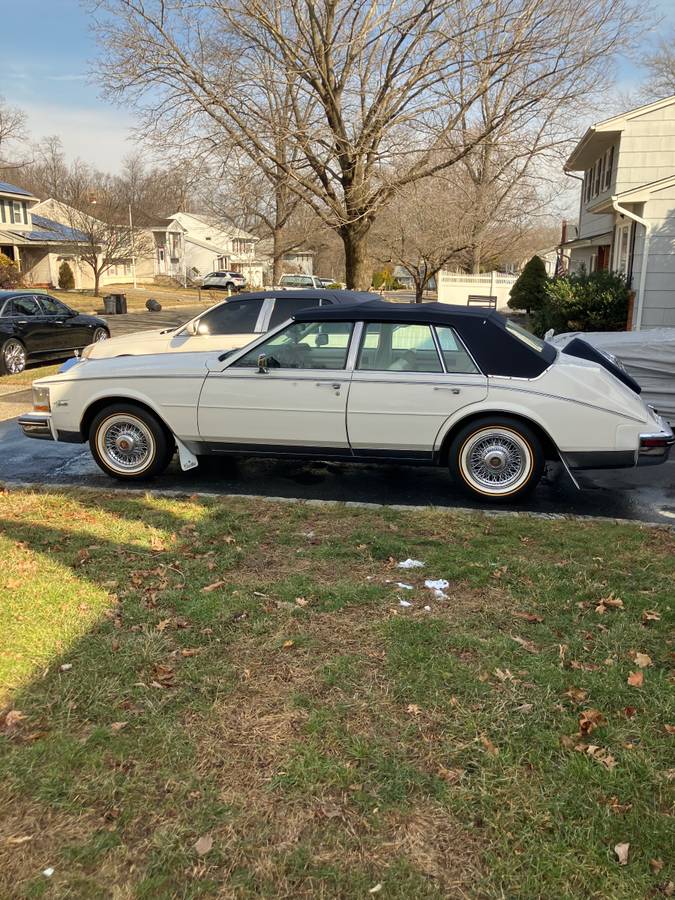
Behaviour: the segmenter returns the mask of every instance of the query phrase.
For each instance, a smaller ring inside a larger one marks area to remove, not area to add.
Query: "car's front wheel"
[[[533,489],[539,481],[545,466],[545,457],[541,443],[536,433],[524,423],[505,417],[494,416],[475,420],[463,428],[455,435],[449,450],[449,467],[452,475],[465,492],[484,501],[497,502],[511,502],[522,497]]]
[[[0,375],[7,375],[18,374],[24,371],[27,361],[27,353],[23,344],[17,338],[10,338],[2,344],[0,351]]]
[[[97,327],[94,331],[92,335],[92,343],[97,343],[101,341],[106,340],[110,337],[110,333],[105,328],[101,327]]]
[[[113,404],[101,410],[92,421],[89,433],[89,443],[92,454],[99,467],[107,474],[122,481],[139,481],[149,479],[165,470],[171,460],[175,448],[163,426],[153,414],[133,404]]]

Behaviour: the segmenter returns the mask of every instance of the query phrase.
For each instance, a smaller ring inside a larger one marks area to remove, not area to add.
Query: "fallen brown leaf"
[[[644,610],[642,613],[642,624],[647,625],[651,622],[656,622],[661,620],[661,614],[656,611],[652,610]]]
[[[572,687],[563,693],[575,702],[580,703],[584,701],[588,697],[588,692],[585,690],[573,687]]]
[[[652,858],[649,862],[650,869],[653,874],[657,874],[663,869],[664,863],[662,859],[658,858]]]
[[[644,668],[652,666],[653,662],[650,656],[644,653],[635,651],[631,651],[630,656],[634,663],[640,668]]]
[[[198,839],[194,845],[194,849],[198,855],[202,856],[207,854],[212,849],[213,843],[213,838],[209,835],[203,835]]]
[[[606,723],[606,720],[604,716],[599,710],[591,708],[582,712],[579,717],[580,734],[587,735],[594,731],[596,727],[600,726]]]
[[[481,735],[481,742],[482,744],[490,755],[496,756],[499,754],[499,750],[485,735]]]
[[[623,866],[627,865],[628,861],[628,857],[630,845],[627,841],[624,843],[620,843],[614,846],[614,851],[617,857],[619,865]]]
[[[16,727],[19,723],[27,718],[25,714],[19,710],[13,709],[7,712],[4,719],[4,724],[7,729],[10,730]]]
[[[530,641],[518,636],[511,635],[512,640],[513,640],[526,650],[531,653],[539,653],[539,649],[537,648],[535,644]]]
[[[511,614],[515,617],[522,619],[530,623],[540,623],[544,621],[542,617],[538,615],[531,613],[520,611],[516,611]]]
[[[632,706],[624,707],[624,715],[629,719],[634,717],[637,711],[637,708]]]
[[[596,613],[603,614],[609,609],[623,609],[623,601],[619,598],[614,597],[612,593],[608,596],[600,599],[595,609]]]
[[[124,728],[125,728],[128,723],[129,722],[123,721],[119,722],[115,722],[110,724],[111,732],[116,733],[120,732]]]
[[[224,580],[220,580],[213,583],[202,588],[202,593],[209,593],[214,591],[224,586],[225,586],[226,582]]]
[[[411,715],[415,716],[419,716],[422,711],[420,707],[416,704],[409,704],[406,708],[406,712]]]
[[[644,682],[644,675],[642,671],[638,671],[630,673],[627,679],[627,684],[631,686],[642,687]]]
[[[296,643],[292,640],[285,640],[282,645],[282,649],[288,649],[292,648],[295,644]]]

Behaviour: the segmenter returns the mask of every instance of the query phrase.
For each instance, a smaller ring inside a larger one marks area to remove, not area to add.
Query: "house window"
[[[242,239],[232,239],[232,249],[234,254],[239,255],[246,255],[250,253],[252,248],[252,242]]]
[[[614,159],[614,146],[611,146],[605,155],[605,168],[603,190],[609,189],[611,182]]]
[[[615,249],[614,270],[625,275],[628,275],[629,261],[630,231],[631,225],[625,225],[617,226]]]
[[[22,215],[22,205],[20,201],[12,201],[10,210],[11,216],[11,222],[14,224],[18,224],[22,223],[23,216]]]
[[[598,159],[595,164],[594,169],[594,176],[593,197],[597,196],[600,190],[601,176],[601,159]]]

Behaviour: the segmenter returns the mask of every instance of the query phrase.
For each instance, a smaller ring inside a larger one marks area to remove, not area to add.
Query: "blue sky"
[[[0,93],[11,103],[26,110],[31,135],[38,140],[46,135],[59,134],[69,158],[79,157],[103,169],[114,171],[119,168],[120,160],[133,148],[129,138],[133,120],[128,112],[101,100],[97,86],[91,82],[89,74],[98,50],[89,28],[89,18],[78,0],[0,0],[0,20],[2,31],[2,63],[0,69]],[[623,94],[627,94],[637,86],[642,74],[632,61],[622,60],[618,70],[619,84],[615,86]],[[660,14],[673,23],[673,0],[654,0],[655,18]],[[643,52],[648,53],[650,38],[643,40]],[[654,32],[666,30],[655,26]]]
[[[120,159],[133,148],[128,139],[132,118],[127,112],[100,100],[98,87],[90,82],[89,71],[97,50],[93,36],[89,33],[89,18],[77,0],[0,0],[0,17],[2,33],[2,62],[0,70],[0,92],[8,102],[23,109],[28,115],[28,126],[34,139],[58,133],[69,157],[79,157],[101,168],[113,171],[119,168]]]

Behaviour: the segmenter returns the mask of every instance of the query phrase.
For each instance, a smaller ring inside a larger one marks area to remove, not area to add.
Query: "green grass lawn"
[[[671,532],[638,526],[430,511],[425,513],[238,500],[170,499],[104,494],[10,492],[0,496],[0,897],[60,898],[341,897],[436,898],[633,898],[671,895],[673,874],[667,867],[673,836],[668,795],[675,718],[669,681],[675,550]],[[447,599],[433,597],[424,579],[447,579]],[[410,557],[425,561],[424,568],[401,570],[395,563]],[[627,865],[620,865],[614,847],[629,843]]]
[[[0,386],[12,385],[16,385],[17,389],[25,386],[27,388],[31,386],[32,382],[39,378],[54,374],[57,372],[62,362],[57,362],[59,363],[26,368],[23,372],[13,375],[7,375],[0,377]]]

